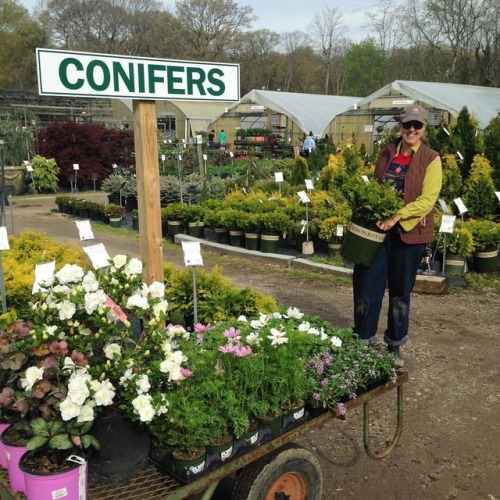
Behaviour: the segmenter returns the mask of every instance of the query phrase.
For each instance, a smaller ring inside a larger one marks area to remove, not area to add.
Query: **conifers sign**
[[[176,100],[239,101],[239,64],[214,63],[170,60],[114,55],[54,50],[38,48],[36,52],[39,95],[95,97],[167,100]]]

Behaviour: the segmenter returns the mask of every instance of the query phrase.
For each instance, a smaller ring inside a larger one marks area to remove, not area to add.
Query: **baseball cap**
[[[426,110],[422,106],[413,104],[415,105],[410,105],[405,107],[401,112],[400,117],[400,121],[404,123],[411,121],[417,121],[424,124],[427,124],[427,118],[428,114]]]

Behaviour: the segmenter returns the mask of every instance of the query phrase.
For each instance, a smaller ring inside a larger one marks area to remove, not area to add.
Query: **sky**
[[[252,29],[268,29],[280,33],[295,31],[306,31],[308,26],[312,21],[315,14],[319,13],[326,7],[338,7],[348,28],[346,36],[355,41],[359,41],[368,36],[369,32],[361,26],[367,22],[366,11],[375,9],[376,4],[375,0],[314,0],[310,2],[306,0],[234,0],[240,5],[249,5],[253,7],[254,15],[260,18],[253,24]],[[23,5],[30,10],[39,5],[39,0],[17,0]],[[175,11],[175,0],[160,0],[171,12]]]

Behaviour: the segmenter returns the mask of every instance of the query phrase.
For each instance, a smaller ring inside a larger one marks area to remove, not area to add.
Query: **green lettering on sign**
[[[220,76],[223,78],[224,74],[222,70],[215,68],[217,69],[211,69],[208,73],[208,81],[217,88],[212,87],[208,88],[208,93],[213,96],[220,96],[224,94],[225,90],[225,86],[224,81],[216,77]]]
[[[167,75],[168,93],[173,94],[183,95],[184,93],[183,88],[174,88],[174,84],[178,83],[182,85],[182,77],[174,77],[174,72],[183,72],[184,68],[180,66],[167,66]]]
[[[76,90],[82,87],[84,83],[84,79],[77,79],[75,83],[71,83],[68,78],[67,74],[69,65],[74,65],[78,71],[82,71],[83,67],[82,63],[78,60],[74,58],[65,58],[61,63],[59,67],[59,77],[61,81],[65,87],[71,90]]]
[[[110,84],[111,78],[110,72],[108,66],[102,61],[98,60],[94,60],[88,64],[86,74],[88,83],[93,90],[100,91],[104,90],[108,88]],[[102,71],[103,82],[101,84],[97,84],[94,77],[96,68],[100,68]]]
[[[206,95],[205,88],[204,90],[203,83],[206,78],[205,72],[199,68],[189,67],[187,69],[187,77],[188,95],[193,95],[193,87],[196,86],[200,95]]]

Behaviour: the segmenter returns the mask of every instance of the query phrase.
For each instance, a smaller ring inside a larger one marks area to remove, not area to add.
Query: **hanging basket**
[[[341,250],[341,256],[355,264],[361,264],[367,266],[371,265],[379,248],[385,240],[386,233],[379,231],[374,222],[364,219],[354,218],[349,222],[344,238]]]

